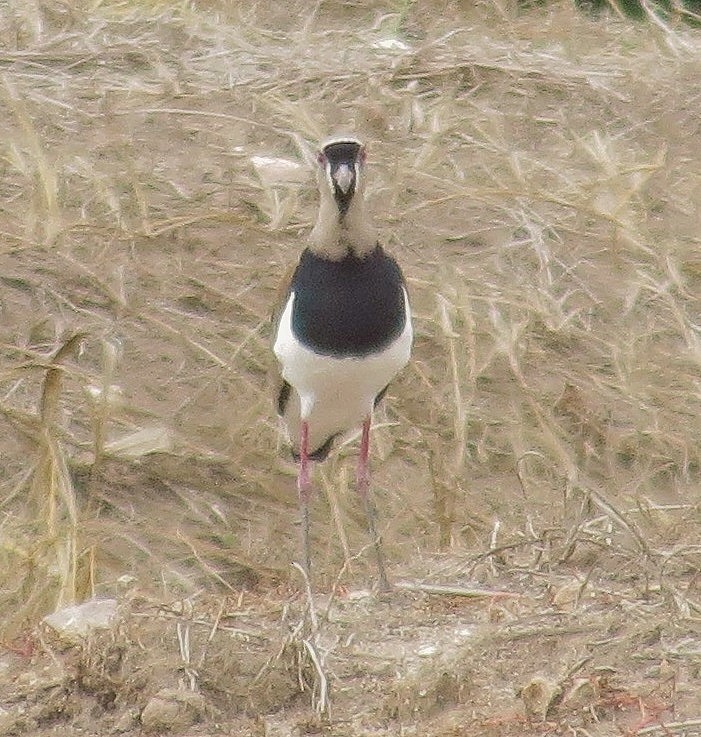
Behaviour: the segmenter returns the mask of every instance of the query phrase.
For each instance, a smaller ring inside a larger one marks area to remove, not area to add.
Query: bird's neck
[[[367,212],[364,202],[360,196],[351,206],[345,215],[341,216],[335,203],[324,200],[320,206],[318,217],[310,236],[310,250],[321,257],[333,260],[341,260],[351,253],[360,258],[364,258],[373,251],[377,243],[377,233]]]

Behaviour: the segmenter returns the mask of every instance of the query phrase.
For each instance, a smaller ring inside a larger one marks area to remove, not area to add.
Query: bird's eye
[[[317,161],[320,166],[325,166],[327,159],[324,153],[320,151],[320,152],[317,153]]]

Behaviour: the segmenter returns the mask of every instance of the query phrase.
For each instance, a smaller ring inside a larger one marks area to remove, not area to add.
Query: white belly
[[[333,435],[345,432],[361,424],[371,412],[375,398],[409,360],[413,335],[407,295],[404,291],[407,322],[401,336],[379,353],[359,358],[337,358],[318,354],[300,343],[292,333],[293,292],[280,319],[274,351],[282,367],[282,376],[295,390],[288,404],[284,418],[293,447],[297,449],[300,419],[308,420],[310,450],[314,450]]]

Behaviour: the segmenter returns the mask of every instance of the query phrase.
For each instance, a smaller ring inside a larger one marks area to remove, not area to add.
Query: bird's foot
[[[299,494],[300,502],[304,504],[308,503],[310,501],[312,494],[311,469],[309,462],[305,463],[300,463],[297,479],[297,487]]]
[[[363,501],[367,499],[370,488],[371,479],[369,469],[368,467],[359,465],[356,474],[356,488],[358,493]]]

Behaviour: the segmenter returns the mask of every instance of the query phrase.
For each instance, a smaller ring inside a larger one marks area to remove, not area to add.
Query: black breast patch
[[[314,254],[308,249],[302,254],[290,287],[295,293],[292,327],[294,334],[301,343],[320,354],[342,357],[362,357],[381,350],[399,336],[404,328],[406,320],[402,273],[395,260],[378,245],[365,259],[350,253],[340,261],[328,260]]]

